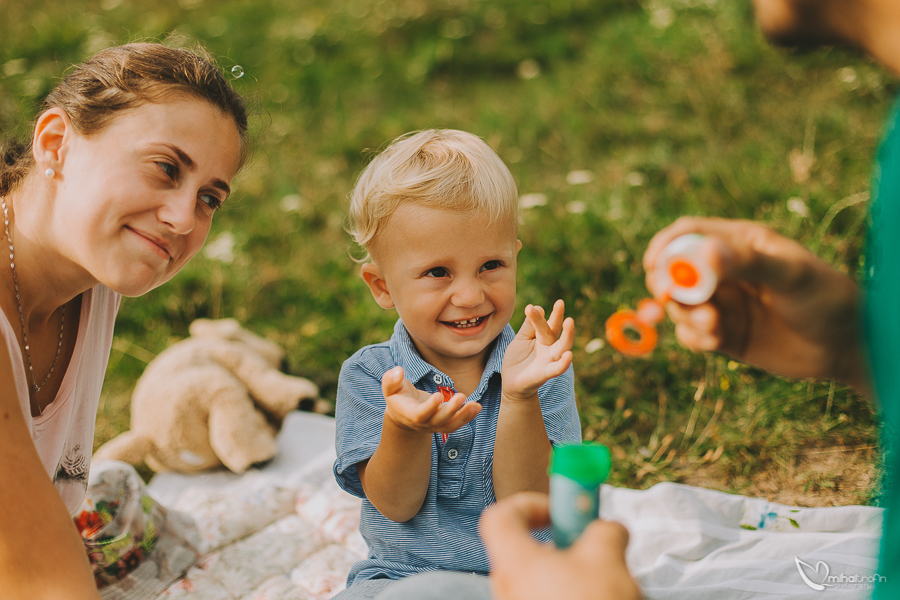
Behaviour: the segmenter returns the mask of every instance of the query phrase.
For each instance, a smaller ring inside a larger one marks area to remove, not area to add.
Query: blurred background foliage
[[[618,461],[612,483],[641,488],[666,479],[773,497],[788,487],[801,495],[800,503],[877,502],[877,425],[868,401],[828,382],[787,382],[716,355],[692,355],[677,346],[670,323],[662,326],[660,347],[649,360],[624,359],[603,343],[603,320],[646,295],[640,256],[653,233],[684,213],[755,219],[796,238],[839,268],[854,274],[860,266],[870,165],[896,82],[867,59],[837,48],[800,53],[773,49],[756,32],[749,3],[720,0],[340,0],[28,0],[0,0],[0,127],[5,135],[29,135],[29,120],[67,66],[110,44],[178,36],[199,42],[215,56],[238,90],[253,99],[255,154],[236,182],[236,193],[216,217],[206,248],[173,281],[139,299],[124,300],[98,422],[98,444],[129,428],[129,394],[149,359],[185,335],[196,317],[233,317],[286,347],[294,373],[310,377],[332,401],[341,362],[360,346],[388,338],[396,315],[379,309],[365,291],[344,226],[348,192],[368,159],[391,138],[414,129],[451,126],[481,135],[510,165],[522,197],[519,306],[564,298],[577,326],[575,356],[578,398],[586,438],[608,443]]]

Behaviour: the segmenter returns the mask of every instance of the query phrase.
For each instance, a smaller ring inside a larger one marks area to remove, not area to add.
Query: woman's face
[[[138,296],[171,279],[202,246],[209,231],[214,211],[229,196],[231,180],[240,164],[240,135],[233,119],[203,100],[179,97],[160,103],[149,103],[120,114],[100,133],[87,138],[70,131],[59,151],[58,171],[52,184],[57,188],[50,218],[55,241],[63,257],[93,279],[127,296]]]

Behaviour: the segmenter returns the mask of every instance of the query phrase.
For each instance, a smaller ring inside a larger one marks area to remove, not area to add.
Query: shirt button
[[[454,460],[458,457],[459,453],[457,449],[456,448],[452,448],[448,450],[447,455],[450,460]]]
[[[434,374],[433,379],[434,383],[438,385],[442,385],[443,381],[442,376],[439,374]]]

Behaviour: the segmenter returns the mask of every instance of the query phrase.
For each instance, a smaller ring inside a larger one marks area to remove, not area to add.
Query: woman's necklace
[[[65,319],[65,303],[62,308],[58,343],[54,360],[46,377],[40,385],[37,384],[30,354],[30,349],[25,328],[23,308],[21,302],[14,257],[14,249],[9,228],[8,208],[4,198],[0,196],[0,205],[3,211],[5,231],[9,246],[9,255],[14,284],[16,298],[20,320],[21,329],[26,357],[32,381],[32,388],[34,393],[38,393],[41,389],[49,380],[54,370],[59,358],[63,342],[63,335]],[[39,413],[44,410],[38,406]]]

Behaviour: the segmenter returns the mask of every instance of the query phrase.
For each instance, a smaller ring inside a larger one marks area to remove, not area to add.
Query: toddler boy
[[[563,301],[557,301],[548,320],[540,307],[526,306],[524,323],[516,335],[508,323],[514,311],[518,241],[517,190],[511,174],[497,155],[476,135],[452,130],[430,130],[399,137],[364,169],[353,192],[350,206],[351,233],[368,254],[361,267],[362,277],[380,307],[397,310],[399,317],[390,341],[362,348],[342,365],[336,407],[337,422],[335,476],[343,489],[363,499],[360,529],[369,546],[369,558],[354,564],[348,579],[348,589],[336,598],[370,598],[391,581],[425,571],[452,570],[486,575],[490,567],[476,527],[482,510],[498,499],[522,490],[549,490],[547,471],[551,444],[580,442],[581,432],[575,402],[571,363],[574,322],[564,318]]]

